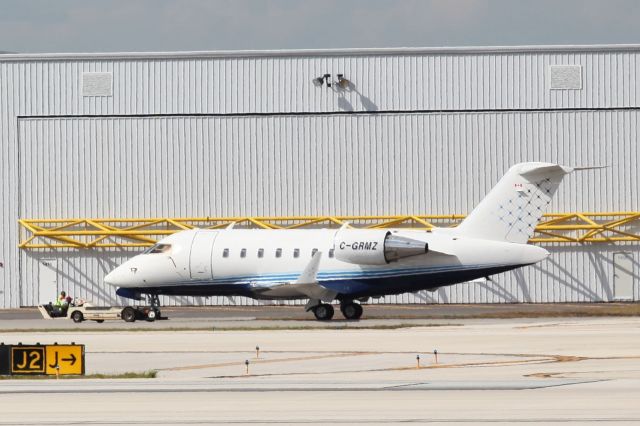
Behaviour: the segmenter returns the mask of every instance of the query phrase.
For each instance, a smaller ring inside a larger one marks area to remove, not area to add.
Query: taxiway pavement
[[[216,424],[225,423],[280,424],[428,423],[435,424],[503,423],[566,424],[640,424],[640,317],[584,318],[484,320],[454,320],[455,324],[427,323],[395,329],[367,328],[367,321],[360,321],[361,328],[296,329],[210,330],[173,331],[169,330],[65,331],[28,331],[2,332],[0,339],[6,342],[85,343],[87,373],[121,373],[129,371],[157,370],[157,379],[0,380],[0,424]],[[247,321],[257,327],[261,321]],[[439,351],[437,364],[433,350]],[[245,360],[250,362],[247,375]]]

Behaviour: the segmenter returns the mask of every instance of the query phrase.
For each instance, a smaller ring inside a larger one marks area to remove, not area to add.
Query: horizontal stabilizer
[[[576,171],[593,170],[600,169],[604,169],[610,167],[608,166],[586,166],[584,167],[574,167],[573,170]]]

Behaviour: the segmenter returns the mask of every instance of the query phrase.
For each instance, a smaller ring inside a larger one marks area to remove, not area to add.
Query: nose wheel
[[[147,321],[153,321],[157,319],[161,319],[160,302],[159,295],[155,294],[150,294],[149,296],[150,306],[150,310],[147,315]]]
[[[346,319],[351,320],[356,320],[360,319],[363,313],[363,309],[361,305],[352,301],[348,301],[341,303],[340,308],[341,312]]]

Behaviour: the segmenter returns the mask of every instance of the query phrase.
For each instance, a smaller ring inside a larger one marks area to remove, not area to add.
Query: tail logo
[[[541,218],[546,206],[550,204],[552,195],[557,184],[552,182],[549,177],[533,183],[514,183],[514,195],[498,205],[495,213],[500,221],[504,224],[506,232],[505,236],[507,240],[516,240],[523,237],[529,238]]]

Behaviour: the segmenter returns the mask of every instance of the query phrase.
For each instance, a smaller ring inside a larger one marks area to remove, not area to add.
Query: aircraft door
[[[212,269],[212,255],[214,243],[218,233],[217,231],[198,231],[193,240],[190,255],[190,269],[191,279],[200,280],[212,279],[213,272]]]

